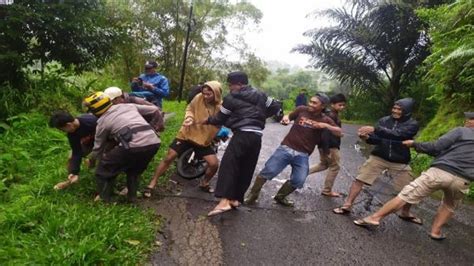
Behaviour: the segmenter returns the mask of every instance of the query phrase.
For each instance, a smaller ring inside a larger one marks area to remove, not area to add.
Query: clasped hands
[[[373,126],[364,126],[358,129],[358,136],[363,139],[365,140],[368,139],[369,135],[373,133],[374,133],[375,129]],[[408,147],[412,147],[414,142],[414,140],[405,140],[401,142],[403,143],[402,144]]]

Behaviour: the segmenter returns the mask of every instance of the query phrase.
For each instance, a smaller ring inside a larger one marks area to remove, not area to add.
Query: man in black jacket
[[[261,146],[261,139],[265,125],[266,118],[276,114],[280,107],[275,101],[264,93],[248,85],[248,78],[246,73],[238,71],[229,73],[227,79],[229,85],[230,93],[225,97],[219,113],[217,115],[209,117],[204,123],[228,127],[233,131],[233,135],[222,159],[218,174],[218,179],[215,192],[215,196],[221,199],[219,203],[207,216],[216,215],[236,207],[243,201],[243,197],[251,182],[258,158]]]
[[[391,116],[387,116],[380,119],[375,127],[369,126],[364,126],[359,129],[358,133],[360,138],[364,139],[367,143],[375,146],[368,160],[362,166],[359,171],[359,174],[353,182],[350,189],[349,194],[342,206],[332,210],[337,214],[347,214],[350,212],[352,205],[362,189],[364,185],[372,185],[382,172],[387,170],[393,178],[395,189],[399,190],[411,182],[412,178],[411,169],[408,164],[411,158],[409,148],[401,144],[403,140],[413,139],[419,129],[418,122],[411,117],[414,101],[410,98],[405,98],[395,102],[392,108],[392,112]],[[422,220],[410,214],[410,209],[411,205],[407,204],[402,210],[399,217],[405,220],[422,225]]]

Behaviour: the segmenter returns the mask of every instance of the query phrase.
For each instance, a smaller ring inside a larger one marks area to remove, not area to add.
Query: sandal
[[[151,198],[153,193],[151,192],[153,192],[153,188],[147,187],[145,187],[143,191],[143,197],[146,198]]]
[[[66,180],[68,181],[64,181],[57,184],[52,188],[55,190],[61,190],[66,188],[70,186],[71,184],[70,180]]]
[[[229,211],[233,209],[232,206],[226,206],[228,207],[216,208],[214,209],[207,214],[208,217],[210,217],[221,214],[225,212]]]
[[[329,197],[340,197],[343,195],[337,192],[332,192],[334,191],[327,192],[323,191],[322,193],[321,191],[321,195]]]
[[[345,215],[350,214],[351,210],[351,208],[350,207],[346,207],[343,206],[333,209],[333,213],[338,214]]]
[[[434,236],[436,235],[429,234],[430,238],[433,240],[437,241],[441,241],[447,238],[444,234],[438,235],[440,236]]]
[[[205,192],[210,193],[214,193],[214,189],[213,188],[212,189],[210,185],[206,185],[206,186],[199,185],[199,189]]]
[[[421,225],[423,224],[423,220],[421,218],[414,216],[403,216],[399,214],[398,217],[403,220],[409,222],[416,224]]]
[[[237,200],[233,200],[235,201],[231,201],[230,204],[233,209],[237,209],[240,205],[239,201]]]
[[[365,218],[363,218],[361,219],[355,220],[353,221],[355,225],[366,227],[375,227],[379,226],[379,223],[373,223],[369,221]]]

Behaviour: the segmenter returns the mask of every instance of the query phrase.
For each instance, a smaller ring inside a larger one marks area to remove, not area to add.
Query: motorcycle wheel
[[[186,179],[193,179],[203,176],[207,168],[207,162],[204,160],[196,158],[190,159],[194,155],[194,150],[191,148],[182,153],[180,157],[178,157],[177,164],[177,173],[182,177]]]

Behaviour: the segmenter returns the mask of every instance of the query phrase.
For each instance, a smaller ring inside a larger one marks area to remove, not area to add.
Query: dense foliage
[[[326,10],[317,14],[327,16],[338,24],[324,28],[311,30],[305,34],[311,38],[311,44],[299,45],[295,50],[301,53],[310,55],[314,66],[320,68],[343,83],[348,83],[354,92],[368,94],[382,102],[385,107],[390,106],[403,92],[416,69],[428,54],[429,41],[426,31],[426,25],[414,14],[414,9],[409,6],[390,2],[363,0],[356,0],[346,7]]]
[[[0,81],[7,81],[16,86],[21,90],[24,79],[22,68],[35,63],[40,65],[40,71],[46,63],[55,60],[60,62],[67,67],[72,66],[77,70],[90,69],[101,66],[112,56],[116,42],[126,40],[126,36],[113,21],[113,17],[107,16],[106,7],[102,0],[74,1],[41,1],[15,0],[13,5],[0,5],[0,49],[2,53],[0,57]]]
[[[126,5],[116,5],[115,1],[110,1],[110,8],[120,17],[121,23],[125,25],[131,41],[120,45],[117,59],[113,68],[118,77],[128,80],[141,71],[145,59],[154,57],[159,63],[159,71],[163,73],[169,78],[172,90],[172,96],[176,95],[178,87],[183,59],[186,32],[189,22],[191,27],[188,56],[185,77],[184,88],[188,88],[200,82],[223,77],[232,65],[227,59],[227,53],[230,51],[241,55],[242,61],[252,60],[252,54],[246,52],[247,45],[240,35],[242,29],[255,27],[261,20],[262,12],[246,1],[236,2],[226,0],[210,1],[194,1],[193,16],[189,21],[189,1],[175,0],[146,1],[136,0],[129,0]],[[228,36],[231,30],[237,34],[233,36]]]

